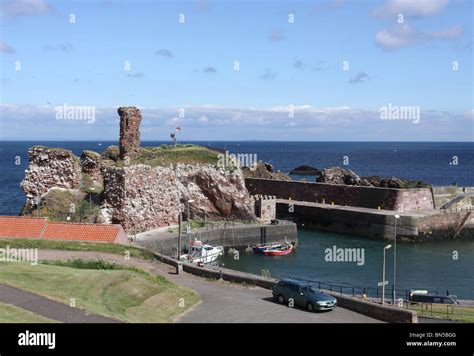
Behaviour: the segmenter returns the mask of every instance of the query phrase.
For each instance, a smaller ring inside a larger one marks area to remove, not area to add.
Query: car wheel
[[[284,299],[283,295],[279,294],[281,295],[278,295],[278,299],[277,299],[280,304],[284,304],[285,303],[285,299]]]
[[[307,304],[307,309],[309,312],[313,312],[314,311],[314,307],[313,303],[309,302]]]

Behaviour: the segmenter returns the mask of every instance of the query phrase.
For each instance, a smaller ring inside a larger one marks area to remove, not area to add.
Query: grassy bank
[[[178,286],[161,276],[153,276],[140,270],[114,268],[96,269],[87,269],[95,267],[88,262],[80,263],[76,261],[69,264],[79,268],[54,265],[39,264],[35,266],[25,263],[2,263],[0,270],[0,282],[41,295],[69,305],[73,297],[76,307],[92,313],[111,317],[126,322],[141,322],[145,323],[158,322],[171,322],[177,316],[196,303],[200,299],[194,292],[185,288]]]
[[[36,239],[20,239],[0,239],[0,248],[6,248],[7,245],[11,248],[29,248],[48,249],[70,251],[94,251],[99,252],[119,254],[123,255],[128,254],[132,257],[150,260],[154,260],[154,255],[149,251],[136,248],[132,246],[126,246],[109,243],[76,242],[72,241],[60,241]]]
[[[56,321],[47,318],[33,313],[27,310],[19,308],[13,305],[2,303],[0,303],[0,323],[56,323]]]

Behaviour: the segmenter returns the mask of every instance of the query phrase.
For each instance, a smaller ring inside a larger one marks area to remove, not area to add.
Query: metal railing
[[[440,208],[439,210],[443,213],[456,213],[469,212],[474,210],[474,207],[456,207],[452,208]]]
[[[287,278],[297,280],[299,280],[318,287],[318,289],[326,290],[331,292],[338,293],[342,295],[349,295],[354,297],[359,296],[365,296],[368,298],[382,299],[382,288],[361,286],[344,285],[340,284],[335,284],[328,282],[323,281],[319,281],[308,279],[285,275],[279,277],[282,278]],[[396,293],[397,299],[403,296],[404,300],[408,301],[410,293],[414,288],[412,289],[396,289]],[[388,302],[392,300],[393,292],[393,286],[390,288],[385,288],[385,298]],[[438,295],[438,291],[430,290],[429,289],[428,293]]]
[[[403,308],[416,311],[419,317],[432,318],[436,318],[469,322],[474,322],[474,306],[467,306],[452,304],[427,303],[421,302],[404,301],[402,306]]]

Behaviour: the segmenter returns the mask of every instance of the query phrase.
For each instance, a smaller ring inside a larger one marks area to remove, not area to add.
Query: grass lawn
[[[13,305],[2,303],[0,301],[0,323],[56,323],[57,321],[49,319],[40,315],[35,314],[27,310],[22,309]]]
[[[409,309],[416,311],[419,317],[435,317],[445,319],[455,320],[457,321],[474,323],[474,307],[456,306],[451,307],[450,305],[432,304],[423,304],[410,304]]]
[[[136,248],[132,246],[126,246],[110,243],[77,242],[73,241],[61,241],[37,239],[23,239],[15,238],[17,239],[10,238],[12,239],[0,239],[0,248],[6,248],[7,245],[11,248],[30,248],[47,249],[71,251],[92,251],[125,255],[128,251],[130,257],[143,258],[141,259],[154,260],[154,255],[149,251]]]
[[[189,289],[178,286],[161,276],[153,276],[141,270],[119,269],[111,269],[103,270],[65,267],[61,266],[40,264],[33,266],[27,263],[20,263],[1,263],[0,268],[0,282],[38,294],[69,305],[72,297],[74,298],[76,307],[92,313],[111,317],[126,322],[141,322],[145,323],[158,322],[172,322],[174,318],[199,301],[199,296]]]
[[[163,145],[159,147],[141,147],[139,154],[131,159],[130,164],[146,164],[153,167],[160,166],[167,166],[178,163],[185,164],[217,164],[219,157],[217,152],[211,150],[206,147],[188,144],[184,145],[180,144],[176,146],[170,145]],[[121,161],[114,163],[118,166],[123,166],[125,162]]]

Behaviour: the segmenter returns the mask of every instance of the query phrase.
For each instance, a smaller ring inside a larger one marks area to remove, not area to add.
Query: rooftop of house
[[[126,235],[121,225],[117,224],[94,224],[80,223],[58,222],[51,222],[46,218],[42,218],[15,216],[0,216],[0,238],[39,238],[53,240],[59,240],[118,243],[127,243]]]

